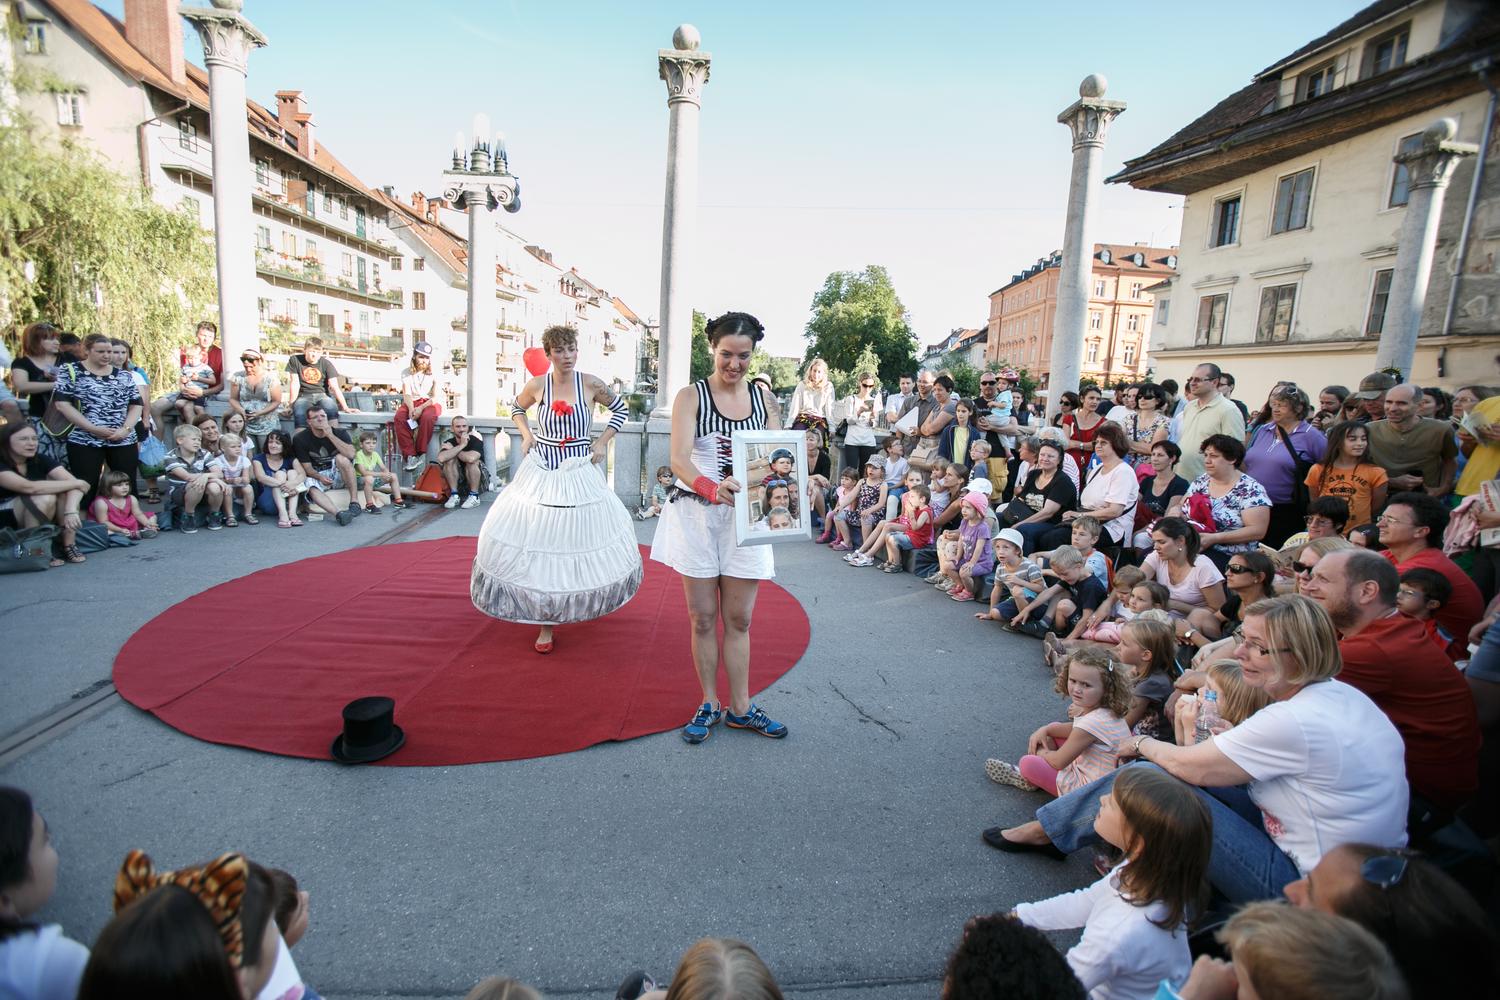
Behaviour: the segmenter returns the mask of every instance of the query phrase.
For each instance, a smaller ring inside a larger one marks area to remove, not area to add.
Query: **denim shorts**
[[[1472,654],[1465,675],[1469,677],[1493,683],[1500,683],[1500,622],[1496,622],[1486,631],[1481,640],[1480,648]]]
[[[895,545],[899,550],[906,551],[910,551],[915,548],[909,537],[905,532],[891,532],[887,536]]]

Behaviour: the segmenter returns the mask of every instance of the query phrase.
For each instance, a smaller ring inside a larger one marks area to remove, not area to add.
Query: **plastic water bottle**
[[[1201,694],[1200,703],[1195,725],[1195,743],[1200,743],[1210,738],[1214,733],[1214,728],[1220,720],[1217,702],[1217,693],[1210,689],[1205,689]]]

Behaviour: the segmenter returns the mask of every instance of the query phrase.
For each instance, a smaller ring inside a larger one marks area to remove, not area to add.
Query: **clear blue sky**
[[[657,314],[667,110],[655,56],[681,21],[696,24],[714,61],[702,112],[700,221],[694,305],[710,314],[730,308],[753,311],[767,323],[773,352],[801,354],[809,302],[830,271],[888,266],[922,343],[987,320],[989,294],[1022,267],[1060,245],[1070,162],[1069,131],[1055,120],[1090,71],[1109,77],[1109,96],[1129,103],[1108,136],[1106,171],[1147,150],[1271,64],[1364,6],[1353,0],[1267,0],[1249,9],[1192,2],[950,3],[921,8],[906,2],[579,2],[426,0],[246,0],[245,12],[271,43],[250,57],[249,95],[271,107],[278,89],[301,89],[316,117],[320,140],[369,185],[435,193],[456,132],[482,110],[507,135],[512,169],[523,181],[523,211],[505,222],[649,317]],[[1098,241],[1177,243],[1181,199],[1110,186],[1104,192],[1093,235]],[[186,40],[190,60],[202,63],[195,33]],[[118,17],[123,0],[103,0]]]

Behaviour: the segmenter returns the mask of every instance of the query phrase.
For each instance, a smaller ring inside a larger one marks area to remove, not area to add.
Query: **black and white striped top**
[[[751,413],[747,418],[736,420],[725,417],[716,407],[707,380],[694,383],[698,404],[698,411],[693,456],[693,462],[706,476],[719,480],[732,475],[732,456],[731,439],[735,431],[764,429],[767,425],[767,413],[762,392],[755,386],[751,386]],[[679,482],[683,489],[691,490],[691,484]]]
[[[571,413],[563,414],[554,411],[553,380],[549,374],[543,378],[543,394],[538,415],[538,431],[535,436],[536,452],[550,470],[558,468],[565,459],[591,455],[591,439],[592,407],[586,398],[582,372],[574,371],[575,403],[571,404]]]

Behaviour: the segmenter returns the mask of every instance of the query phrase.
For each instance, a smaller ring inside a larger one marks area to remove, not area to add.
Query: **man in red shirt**
[[[1469,799],[1478,788],[1478,761],[1481,739],[1474,699],[1462,674],[1451,663],[1436,655],[1423,623],[1400,613],[1395,606],[1399,579],[1395,568],[1376,553],[1355,549],[1328,553],[1314,567],[1310,578],[1303,581],[1301,593],[1322,605],[1342,635],[1339,647],[1344,665],[1337,678],[1361,690],[1386,713],[1405,741],[1407,778],[1413,792],[1450,813]]]
[[[1398,493],[1390,499],[1377,522],[1380,542],[1387,548],[1383,554],[1401,574],[1415,568],[1428,568],[1441,573],[1452,584],[1452,594],[1444,606],[1436,610],[1433,617],[1453,639],[1448,652],[1453,660],[1465,658],[1468,632],[1483,616],[1484,604],[1477,586],[1460,568],[1443,554],[1440,548],[1450,513],[1440,500],[1423,492]]]

